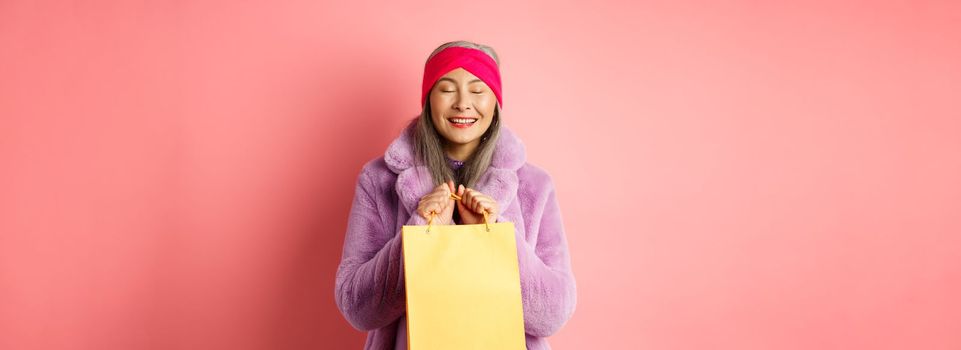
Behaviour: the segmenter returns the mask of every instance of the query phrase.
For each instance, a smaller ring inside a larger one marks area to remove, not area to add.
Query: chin
[[[450,141],[457,144],[467,144],[472,142],[473,141],[479,139],[477,138],[458,138],[460,137],[454,139]]]
[[[466,144],[479,139],[481,135],[458,135],[455,131],[448,135],[447,139],[451,142],[459,144]]]

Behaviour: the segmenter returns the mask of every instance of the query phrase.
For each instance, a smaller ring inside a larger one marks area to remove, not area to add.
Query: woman
[[[352,326],[368,332],[365,349],[406,349],[405,286],[400,232],[403,225],[426,225],[428,217],[433,216],[432,224],[483,224],[483,212],[487,211],[496,221],[515,223],[527,349],[551,349],[545,338],[559,330],[573,314],[576,302],[576,288],[559,208],[551,176],[542,169],[526,162],[525,145],[500,121],[501,91],[497,54],[490,47],[463,41],[444,43],[427,58],[422,89],[422,111],[388,147],[384,155],[370,161],[363,166],[357,181],[341,260],[336,277],[335,297],[339,309]]]

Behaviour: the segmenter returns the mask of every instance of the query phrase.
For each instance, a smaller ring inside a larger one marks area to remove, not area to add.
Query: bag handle
[[[484,210],[483,212],[486,230],[486,231],[490,232],[489,219],[489,215],[487,210]],[[428,220],[426,232],[429,233],[430,228],[432,224],[433,219],[437,213],[432,210]],[[450,198],[456,200],[461,200],[461,197],[451,192]]]

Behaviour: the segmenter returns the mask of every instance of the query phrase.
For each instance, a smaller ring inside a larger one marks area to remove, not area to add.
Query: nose
[[[459,111],[462,111],[470,109],[470,100],[466,98],[465,98],[461,96],[463,95],[459,94],[454,103],[454,104],[453,108]]]

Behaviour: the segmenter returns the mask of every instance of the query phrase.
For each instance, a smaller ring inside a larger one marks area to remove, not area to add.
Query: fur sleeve
[[[548,188],[546,198],[541,196],[542,204],[533,207],[542,212],[536,232],[537,242],[533,245],[517,234],[517,245],[524,314],[525,332],[533,336],[546,337],[557,332],[573,314],[576,303],[576,283],[571,269],[567,243],[560,210],[553,185],[548,175],[546,180]],[[536,219],[537,215],[529,216]]]
[[[354,328],[365,331],[384,327],[395,321],[405,313],[405,290],[403,274],[402,244],[401,235],[386,232],[379,211],[372,193],[377,193],[365,169],[358,178],[348,220],[341,262],[336,275],[335,296],[337,306],[343,315]]]

